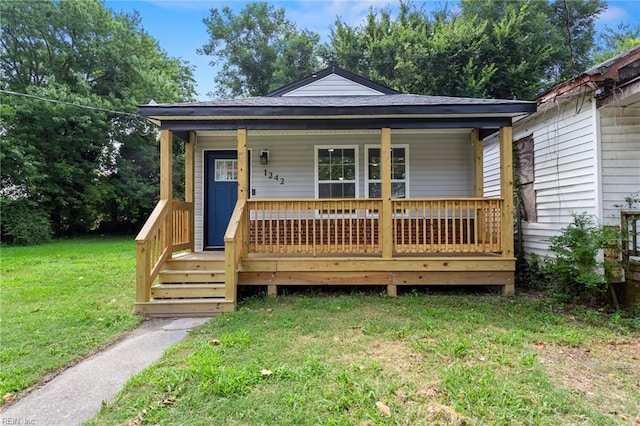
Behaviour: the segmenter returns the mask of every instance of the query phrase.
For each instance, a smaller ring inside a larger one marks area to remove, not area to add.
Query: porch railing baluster
[[[297,200],[247,200],[253,240],[249,247],[249,253],[288,253],[312,255],[350,253],[381,254],[382,249],[379,243],[381,224],[378,214],[381,210],[381,199],[359,199]],[[501,199],[462,199],[392,199],[392,208],[393,250],[394,254],[447,253],[501,253],[501,211],[503,203]]]

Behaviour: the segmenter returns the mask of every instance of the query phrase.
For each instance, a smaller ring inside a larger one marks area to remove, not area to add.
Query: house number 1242
[[[275,182],[280,184],[283,185],[285,184],[285,179],[276,174],[275,176],[273,173],[265,169],[264,172],[264,176],[268,177],[270,179],[274,180]]]

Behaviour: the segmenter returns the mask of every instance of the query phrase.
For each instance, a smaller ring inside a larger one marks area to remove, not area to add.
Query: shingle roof
[[[390,94],[382,96],[328,96],[306,97],[257,97],[238,99],[169,104],[157,104],[152,107],[196,107],[200,108],[243,107],[310,107],[314,108],[321,107],[333,108],[354,107],[414,106],[457,105],[512,105],[530,103],[517,100],[487,99],[406,94]]]
[[[139,109],[141,115],[160,121],[162,127],[176,131],[236,129],[242,127],[249,129],[360,129],[387,127],[396,128],[468,128],[493,129],[510,125],[513,117],[535,112],[537,103],[517,100],[489,99],[403,94],[341,69],[329,68],[261,97],[183,103],[142,105]],[[384,95],[356,96],[281,96],[292,90],[314,81],[321,75],[338,71],[342,76],[374,88]]]

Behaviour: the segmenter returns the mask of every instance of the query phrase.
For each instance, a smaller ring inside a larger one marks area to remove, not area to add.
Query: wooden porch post
[[[501,235],[502,233],[502,256],[508,258],[514,258],[514,213],[513,190],[513,163],[512,154],[513,150],[512,145],[512,127],[502,127],[500,130],[500,177],[501,197],[503,200],[503,206],[501,218],[502,226]],[[510,295],[514,293],[514,284],[512,280],[504,285],[503,292],[504,295]]]
[[[390,128],[383,128],[381,132],[381,185],[382,207],[382,214],[379,220],[382,227],[381,232],[381,239],[380,243],[382,247],[383,258],[391,258],[393,253],[392,230],[392,215],[391,192],[391,132]]]
[[[381,128],[381,184],[382,206],[382,211],[379,218],[379,226],[381,226],[380,235],[380,243],[382,247],[382,254],[383,258],[392,258],[393,254],[393,222],[391,195],[392,197],[391,178],[391,128]],[[397,287],[394,283],[387,285],[387,292],[389,296],[394,297],[397,295]]]
[[[173,213],[172,198],[173,200],[172,179],[172,132],[168,130],[161,130],[160,137],[160,200],[166,200],[167,202],[169,214],[169,219],[166,224],[167,228],[165,234],[166,242],[165,244],[168,249],[170,254],[172,253],[173,237],[173,221],[172,217]]]
[[[189,140],[185,147],[185,202],[191,203],[191,214],[189,220],[189,231],[190,251],[194,252],[194,225],[195,219],[194,217],[195,211],[193,207],[194,197],[194,157],[196,138],[195,132],[189,132]]]
[[[240,228],[239,236],[239,240],[235,241],[225,242],[225,299],[232,300],[237,304],[238,264],[238,249],[243,257],[246,252],[246,228],[243,224],[239,224]],[[238,194],[237,198],[239,201],[248,199],[248,168],[247,137],[247,130],[240,127],[237,131],[237,147],[238,169]]]
[[[237,144],[238,166],[238,200],[244,200],[248,199],[248,167],[247,160],[248,156],[247,151],[247,129],[238,129],[237,134]]]
[[[161,130],[160,139],[160,200],[172,200],[172,132],[168,130]]]
[[[238,129],[237,140],[238,170],[238,200],[247,200],[249,197],[249,172],[247,140],[248,136],[246,129]],[[240,233],[241,239],[238,243],[240,246],[241,254],[243,257],[247,255],[248,251],[248,232],[249,230],[248,215],[246,216],[247,220],[240,224]]]
[[[484,196],[483,179],[483,145],[479,135],[479,129],[474,129],[472,132],[471,137],[474,154],[474,196],[477,198],[481,198]]]

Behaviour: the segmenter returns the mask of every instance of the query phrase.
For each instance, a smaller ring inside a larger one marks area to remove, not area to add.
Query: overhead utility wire
[[[111,113],[133,117],[138,119],[142,118],[149,122],[153,123],[152,121],[148,120],[144,117],[137,114],[119,111],[111,110],[104,108],[97,107],[77,104],[69,102],[47,98],[39,96],[16,92],[0,89],[0,93],[5,93],[11,95],[35,99],[39,100],[58,104],[62,104],[75,107],[98,111]]]

